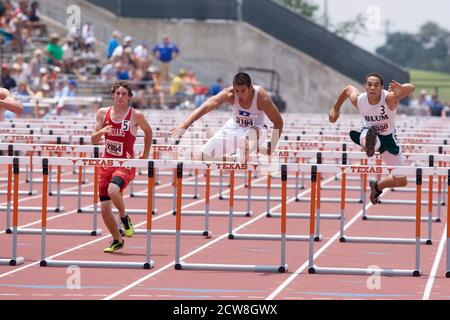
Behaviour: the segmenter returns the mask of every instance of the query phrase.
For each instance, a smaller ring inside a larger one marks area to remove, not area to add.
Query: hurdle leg
[[[252,181],[252,172],[250,171],[248,171],[247,178],[247,210],[246,215],[247,217],[251,216],[251,195],[252,185],[251,187]]]
[[[173,196],[172,200],[173,208],[173,215],[176,215],[176,210],[177,200],[176,195],[177,197],[177,188],[176,186],[177,182],[175,174],[176,174],[176,170],[173,170],[173,183],[172,181],[173,189]]]
[[[78,208],[77,212],[80,213],[82,212],[81,205],[81,201],[82,183],[82,174],[83,170],[82,166],[80,166],[78,172],[78,186],[77,203]],[[96,182],[98,181],[94,180],[94,184],[98,183]],[[76,171],[76,169],[73,170]]]
[[[7,199],[6,218],[6,233],[11,234],[12,230],[11,229],[11,209],[12,189],[12,165],[8,163],[8,178],[7,195]]]
[[[14,186],[13,214],[13,238],[12,253],[12,257],[9,263],[12,266],[19,265],[24,263],[24,257],[17,257],[17,246],[18,224],[18,211],[19,179],[19,159],[14,157],[13,162]]]
[[[366,212],[367,194],[367,174],[363,174],[362,177],[363,177],[363,181],[362,190],[363,188],[362,197],[362,220],[367,220]],[[368,160],[367,159],[363,159],[362,161],[362,165],[366,165],[368,164]]]
[[[42,204],[42,215],[41,222],[42,226],[41,239],[41,257],[40,266],[46,266],[46,261],[45,263],[46,255],[46,239],[47,229],[46,231],[47,223],[47,216],[48,194],[48,159],[43,159],[43,181]]]
[[[270,211],[271,205],[271,174],[272,173],[268,172],[267,177],[267,186],[266,203],[266,215],[267,217],[271,217],[271,209]]]
[[[93,225],[91,235],[94,236],[100,233],[97,230],[97,220],[98,208],[97,204],[98,198],[98,167],[94,165],[94,183],[93,202]]]
[[[134,186],[134,179],[130,182],[129,187],[129,195],[131,198],[134,197],[134,192],[133,194]],[[140,172],[139,175],[141,175]]]
[[[176,214],[176,241],[175,264],[175,270],[181,270],[180,257],[180,248],[181,226],[181,215],[182,193],[182,189],[183,167],[183,163],[178,163],[176,171],[177,175],[176,186],[176,210],[175,208]]]
[[[203,235],[208,238],[212,236],[211,235],[209,231],[209,225],[210,205],[210,170],[209,167],[206,171],[206,181],[205,200],[205,214],[204,227],[204,231]]]
[[[144,269],[149,269],[153,267],[155,263],[151,259],[151,236],[153,212],[154,212],[153,203],[153,197],[152,197],[155,184],[154,169],[154,162],[150,161],[148,164],[147,183],[147,192],[148,196],[147,199],[147,223],[146,230],[147,228],[146,237],[146,259],[144,265]]]
[[[221,171],[220,170],[219,183],[219,199],[222,200],[223,200],[223,196],[222,192],[223,186],[223,176]]]
[[[197,199],[198,199],[198,169],[195,169],[194,172],[195,172],[194,189],[194,197],[192,198]]]
[[[279,272],[286,272],[288,268],[286,261],[286,238],[287,230],[286,226],[287,214],[286,215],[287,209],[287,166],[282,164],[281,173],[282,194],[281,199],[281,234],[280,263]]]
[[[49,195],[52,195],[52,165],[49,165],[49,184],[48,182]]]
[[[57,186],[56,203],[56,207],[54,211],[56,212],[60,212],[61,204],[61,167],[59,164],[57,167]]]
[[[443,202],[442,191],[442,182],[443,178],[442,176],[438,176],[438,192],[437,209],[437,213],[436,222],[441,222],[441,203]],[[441,162],[440,165],[441,167]]]
[[[434,177],[430,175],[429,178],[429,186],[428,209],[428,238],[426,242],[426,244],[431,245],[432,243],[432,223],[433,195]]]
[[[33,157],[31,153],[30,158],[30,163],[29,167],[30,171],[29,180],[28,177],[25,179],[29,181],[29,193],[27,194],[32,195],[33,193]]]
[[[345,242],[344,228],[345,220],[345,209],[346,189],[346,174],[344,171],[341,176],[341,204],[340,223],[340,242]]]
[[[228,231],[229,235],[228,237],[229,239],[233,239],[233,232],[232,234],[233,226],[233,216],[234,196],[234,175],[235,171],[233,169],[230,173],[230,187],[229,206],[229,212]]]
[[[416,239],[415,252],[416,250],[415,259],[415,270],[413,275],[417,277],[420,276],[420,246],[421,228],[421,224],[422,190],[422,169],[418,168],[416,171],[416,228],[415,232],[416,234]]]
[[[317,172],[317,167],[312,165],[311,172],[311,186],[310,209],[310,220],[309,243],[309,253],[308,266],[309,264],[308,273],[315,273],[314,258],[314,245],[315,223],[315,219],[316,211],[315,213],[316,205],[315,203],[316,199],[316,194]]]
[[[316,211],[316,217],[315,215],[316,223],[316,228],[314,240],[315,241],[317,242],[321,240],[320,225],[320,221],[321,221],[320,217],[321,205],[321,200],[320,202],[321,196],[321,175],[318,171],[316,180],[317,178],[316,186],[317,192]]]

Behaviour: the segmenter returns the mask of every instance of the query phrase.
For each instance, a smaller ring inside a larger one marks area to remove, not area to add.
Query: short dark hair
[[[246,73],[240,72],[241,73],[236,74],[233,80],[233,85],[245,85],[248,87],[249,87],[253,84],[252,83],[250,76]]]
[[[131,86],[129,82],[124,80],[117,80],[113,85],[111,89],[111,94],[113,94],[114,95],[116,91],[119,87],[123,87],[128,90],[128,94],[131,98],[133,95],[133,94]]]
[[[377,77],[379,79],[382,86],[384,85],[384,80],[382,75],[376,72],[372,72],[372,73],[367,74],[364,79],[364,84],[366,84],[369,77]]]

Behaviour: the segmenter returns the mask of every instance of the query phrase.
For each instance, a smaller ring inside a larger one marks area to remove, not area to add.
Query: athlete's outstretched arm
[[[262,90],[263,100],[261,104],[262,109],[265,113],[274,126],[274,130],[271,136],[271,150],[267,151],[270,152],[275,149],[281,135],[283,128],[284,123],[281,115],[278,109],[266,92]],[[260,148],[264,151],[264,146]]]
[[[6,88],[1,88],[0,95],[0,108],[3,108],[12,112],[19,114],[23,111],[23,107],[21,103],[14,99],[10,94],[9,90],[5,89]]]
[[[352,104],[356,109],[357,107],[357,103],[360,93],[357,88],[354,87],[350,85],[348,85],[342,92],[338,98],[338,99],[335,104],[331,109],[329,113],[329,121],[333,123],[336,122],[339,117],[340,113],[340,110],[344,102],[348,99],[349,99]]]
[[[142,159],[148,159],[152,142],[152,138],[153,134],[152,129],[150,125],[141,111],[136,110],[135,117],[137,125],[144,131],[144,149],[142,153],[139,158]]]
[[[193,123],[222,104],[229,100],[232,93],[229,88],[225,88],[227,89],[222,90],[218,95],[211,97],[207,100],[199,107],[182,123],[178,127],[171,130],[170,135],[172,138],[179,139],[189,127]]]
[[[93,145],[99,144],[101,139],[102,135],[110,131],[112,127],[113,126],[109,125],[105,127],[103,127],[103,121],[105,114],[106,108],[102,108],[97,111],[96,116],[96,121],[93,132],[92,133],[91,140]]]
[[[396,82],[398,81],[393,80],[389,85],[389,89],[388,90],[389,92],[386,98],[387,104],[388,102],[388,107],[393,111],[396,109],[399,104],[400,100],[408,96],[415,91],[415,85],[408,83],[403,84]]]

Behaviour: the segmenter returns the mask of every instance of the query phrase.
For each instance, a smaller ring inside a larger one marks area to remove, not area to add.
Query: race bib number
[[[253,119],[242,117],[236,117],[236,122],[239,126],[244,127],[249,127],[253,126]]]
[[[122,123],[122,128],[121,126],[122,131],[129,131],[130,127],[130,123],[129,122],[131,121],[127,120],[123,120]]]
[[[386,124],[377,125],[376,128],[377,133],[379,133],[387,131],[389,127],[389,126],[386,122]]]
[[[117,156],[122,156],[123,152],[123,143],[121,142],[106,140],[106,144],[105,149],[106,147],[106,152],[112,155]]]

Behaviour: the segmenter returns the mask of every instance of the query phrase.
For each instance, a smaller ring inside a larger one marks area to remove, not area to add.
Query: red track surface
[[[173,266],[175,254],[175,236],[152,236],[152,257],[156,267],[150,270],[81,268],[81,289],[71,289],[66,286],[69,277],[66,268],[40,267],[40,235],[19,235],[18,255],[25,257],[25,264],[17,267],[0,266],[0,299],[7,299],[192,299],[196,300],[225,299],[423,299],[427,283],[432,284],[429,299],[450,299],[450,279],[445,279],[445,252],[441,257],[434,282],[429,279],[446,224],[446,207],[442,206],[442,223],[433,223],[433,246],[421,245],[421,277],[380,277],[380,288],[369,289],[367,283],[370,275],[364,276],[308,274],[308,242],[288,241],[286,257],[289,268],[288,273],[267,273],[211,271],[176,271]],[[210,226],[213,236],[209,239],[199,236],[183,236],[181,242],[182,261],[193,263],[206,263],[278,265],[280,261],[280,241],[228,240],[228,217],[210,217]],[[376,265],[382,268],[400,268],[413,269],[415,245],[339,243],[339,220],[321,220],[322,242],[315,242],[316,264],[322,267],[367,267]],[[111,240],[99,215],[99,227],[104,231],[102,236],[47,236],[47,257],[69,260],[145,261],[145,236],[137,235],[125,240],[125,248],[113,255],[104,254],[103,249]],[[361,204],[346,204],[346,236],[377,236],[414,238],[416,225],[412,222],[361,221]],[[252,217],[234,217],[234,228],[240,228],[237,233],[280,234],[280,219],[265,217],[265,201],[252,201]],[[90,229],[92,224],[91,214],[76,214],[76,197],[62,197],[63,213],[49,213],[48,228]],[[156,199],[158,213],[154,218],[153,229],[175,229],[175,218],[172,214],[172,199]],[[415,215],[415,205],[382,205],[368,206],[368,214]],[[5,234],[5,212],[0,212],[0,258],[11,257],[12,236]],[[309,231],[309,220],[288,219],[287,233],[291,235],[307,235]],[[19,226],[40,227],[40,212],[19,212]],[[203,230],[204,217],[182,216],[182,229]],[[293,202],[294,190],[289,189],[287,212],[309,212],[309,202]],[[183,199],[183,208],[191,210],[204,210],[204,187],[199,187],[200,200]],[[20,206],[41,206],[41,185],[36,183],[37,196],[20,196]],[[218,200],[218,187],[211,187],[211,210],[228,210],[228,200]],[[146,209],[146,198],[129,198],[126,190],[126,207]],[[386,192],[383,198],[416,199],[413,192]],[[157,189],[157,193],[173,193],[169,177],[163,176]],[[322,203],[321,213],[339,213],[340,203]],[[236,195],[246,195],[243,178],[236,178]],[[145,228],[145,215],[131,215],[134,224]],[[340,197],[340,191],[322,190],[322,197]],[[235,201],[235,211],[246,211],[246,201]],[[325,177],[321,185],[340,185],[340,181]],[[83,191],[92,191],[92,176],[87,175],[88,183],[83,186]],[[266,188],[253,188],[253,195],[266,195]],[[347,198],[359,197],[359,191],[347,191]],[[63,184],[62,189],[78,190],[75,184]],[[92,204],[92,197],[83,197],[83,206]],[[67,167],[63,178],[76,178]],[[280,212],[280,202],[272,200],[271,206]],[[193,187],[183,186],[183,193],[193,193]],[[49,206],[56,206],[55,196],[49,198]],[[146,190],[146,186],[135,186],[134,192]],[[28,191],[28,184],[22,182],[19,189]],[[426,223],[422,223],[422,236],[426,237]],[[273,188],[272,195],[279,196],[282,191]],[[253,183],[266,183],[266,178],[260,178]],[[4,205],[7,197],[2,194],[0,202]],[[288,184],[295,184],[293,177],[289,176]],[[2,176],[6,176],[6,167],[1,167]],[[423,205],[422,216],[427,214],[427,207]],[[358,180],[347,183],[359,187]],[[304,196],[310,196],[307,183]],[[279,179],[273,179],[273,184],[280,184]],[[225,182],[224,195],[229,194]],[[138,180],[145,180],[146,176],[138,176]],[[219,178],[212,178],[212,182],[217,182]],[[4,182],[1,189],[7,190]],[[422,199],[428,199],[425,192]],[[187,177],[184,181],[194,179]]]

